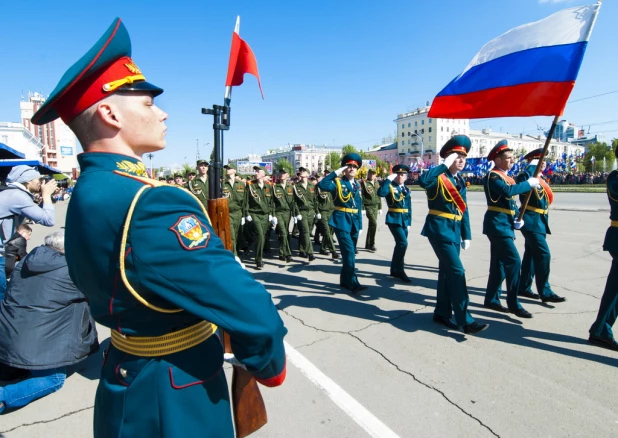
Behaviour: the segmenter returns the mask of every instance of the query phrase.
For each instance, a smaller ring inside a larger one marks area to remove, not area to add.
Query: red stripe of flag
[[[242,84],[244,79],[244,74],[247,73],[254,75],[257,79],[262,98],[264,98],[262,90],[256,58],[250,46],[235,32],[233,32],[231,48],[226,82],[225,86],[237,86]]]

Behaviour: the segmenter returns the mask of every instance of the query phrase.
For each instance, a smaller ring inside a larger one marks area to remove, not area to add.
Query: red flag
[[[244,79],[244,74],[248,73],[253,75],[257,78],[262,98],[264,98],[261,86],[258,68],[257,65],[257,61],[253,52],[249,45],[241,38],[237,32],[233,32],[231,49],[230,54],[228,70],[226,81],[226,86],[237,86],[242,84]]]

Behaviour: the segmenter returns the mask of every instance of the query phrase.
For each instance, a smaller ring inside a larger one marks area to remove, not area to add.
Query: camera
[[[56,181],[57,183],[58,188],[62,188],[65,189],[69,187],[70,185],[70,181],[67,177],[67,179]],[[41,177],[41,180],[47,183],[50,181],[54,180],[54,179],[51,175],[48,175]]]

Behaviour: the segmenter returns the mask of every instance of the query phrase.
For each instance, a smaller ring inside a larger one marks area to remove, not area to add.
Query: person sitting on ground
[[[27,242],[30,238],[32,233],[32,228],[26,224],[21,224],[17,230],[5,244],[5,268],[6,278],[9,279],[17,262],[24,259],[27,254]]]
[[[95,324],[91,316],[87,298],[76,287],[70,278],[64,251],[64,231],[60,230],[45,237],[45,244],[34,249],[16,266],[4,300],[0,304],[0,361],[4,366],[32,371],[29,378],[0,388],[0,411],[22,407],[35,400],[58,390],[63,386],[67,373],[67,367],[79,362],[98,349],[98,342]]]

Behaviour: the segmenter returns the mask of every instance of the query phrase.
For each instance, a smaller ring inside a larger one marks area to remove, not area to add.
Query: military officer
[[[268,234],[270,225],[273,219],[273,197],[272,186],[264,180],[266,175],[266,168],[254,165],[255,178],[247,183],[247,189],[245,190],[246,220],[253,229],[256,242],[256,254],[255,259],[256,265],[256,269],[261,269],[264,267],[263,256],[264,251],[270,249],[269,244],[267,245]]]
[[[385,221],[395,240],[395,245],[390,268],[390,276],[398,278],[407,283],[411,282],[404,269],[404,261],[408,243],[407,239],[412,219],[412,212],[410,191],[404,184],[410,171],[408,166],[400,164],[393,167],[393,173],[387,177],[377,191],[377,195],[385,198],[388,208]]]
[[[325,255],[331,254],[333,259],[338,259],[339,257],[338,253],[336,252],[333,240],[333,228],[328,224],[334,210],[334,205],[331,193],[317,187],[317,195],[318,213],[320,214],[320,218],[317,223],[316,230],[316,237],[321,234],[322,238],[320,244],[320,254]],[[321,176],[319,180],[320,181],[325,177]]]
[[[75,285],[88,297],[92,315],[97,322],[111,329],[111,344],[106,352],[95,400],[94,421],[94,438],[120,437],[127,438],[155,437],[182,438],[195,436],[234,437],[227,384],[223,368],[223,347],[216,333],[218,327],[230,334],[235,357],[264,385],[280,385],[285,377],[284,326],[268,292],[243,269],[214,233],[205,208],[190,192],[149,179],[141,155],[164,149],[167,115],[152,100],[164,91],[149,83],[131,58],[131,47],[128,31],[117,18],[94,46],[65,73],[46,101],[31,118],[34,124],[44,125],[60,117],[75,133],[85,151],[77,157],[82,171],[67,212],[65,245],[68,268]]]
[[[465,167],[467,155],[472,144],[468,136],[456,135],[447,141],[440,151],[440,155],[444,162],[422,174],[419,179],[419,184],[426,192],[429,210],[421,234],[427,237],[439,261],[439,268],[436,305],[433,320],[454,330],[462,330],[467,334],[477,333],[488,328],[488,324],[482,324],[475,321],[468,311],[469,297],[466,283],[465,270],[460,258],[460,249],[468,250],[472,237],[466,195],[466,183],[458,173]],[[454,312],[455,322],[451,317]]]
[[[289,181],[289,172],[282,166],[279,170],[279,181],[273,187],[273,191],[274,197],[273,201],[274,205],[274,221],[279,239],[279,259],[288,263],[292,260],[289,242],[289,228],[294,210],[294,197],[293,186]]]
[[[525,250],[523,255],[518,295],[534,299],[540,299],[544,302],[558,303],[566,301],[566,298],[559,296],[552,291],[549,282],[551,255],[546,239],[546,234],[551,234],[548,222],[548,210],[553,200],[553,193],[549,185],[545,182],[541,173],[539,179],[541,186],[533,191],[523,217],[524,224],[520,230],[525,238]],[[524,157],[529,163],[528,167],[518,175],[517,181],[522,182],[533,176],[542,154],[543,149],[539,148],[529,153]],[[530,290],[535,277],[538,294],[535,294]],[[541,171],[545,169],[547,162],[543,161]],[[522,206],[526,195],[520,195]]]
[[[208,204],[209,194],[209,186],[208,175],[209,163],[205,160],[198,160],[196,164],[198,174],[196,178],[189,182],[188,187],[191,192],[201,201],[203,205],[207,208]]]
[[[321,217],[318,211],[315,188],[314,184],[308,180],[309,172],[305,167],[299,167],[300,179],[294,186],[294,200],[296,207],[296,217],[299,230],[299,249],[300,257],[308,257],[309,263],[315,259],[310,233],[312,224],[315,217]]]
[[[362,157],[356,153],[351,153],[344,156],[341,161],[342,167],[324,177],[317,185],[320,190],[329,191],[333,197],[335,207],[328,224],[334,228],[341,252],[343,265],[340,276],[340,285],[355,294],[365,291],[367,287],[360,284],[357,277],[355,266],[355,253],[358,238],[362,230],[362,198],[360,184],[355,178],[358,169],[362,163]]]
[[[369,169],[368,171],[367,180],[361,180],[363,203],[368,221],[368,227],[365,246],[365,249],[375,252],[377,249],[375,245],[375,238],[377,230],[377,217],[382,214],[382,205],[380,196],[377,193],[379,186],[377,179],[376,171],[373,169]]]
[[[607,278],[604,292],[601,300],[597,318],[589,330],[589,342],[596,345],[618,351],[618,343],[615,339],[612,330],[618,314],[618,171],[614,170],[608,175],[606,183],[608,200],[610,205],[610,225],[606,232],[603,246],[603,250],[609,252],[612,258],[612,262],[609,274]],[[618,157],[618,148],[614,151],[617,159]]]
[[[234,255],[237,255],[238,248],[237,247],[238,239],[241,232],[241,227],[245,222],[245,216],[244,216],[246,197],[245,198],[246,184],[242,181],[236,179],[236,169],[234,164],[228,164],[224,166],[226,174],[226,178],[223,183],[222,190],[222,196],[228,200],[228,205],[230,220],[232,242]]]
[[[488,155],[488,160],[494,162],[495,166],[483,179],[484,190],[488,208],[484,216],[483,231],[490,241],[490,267],[484,306],[500,312],[510,312],[521,318],[532,318],[531,314],[522,307],[517,296],[520,278],[521,260],[514,243],[515,237],[514,230],[522,227],[525,222],[516,220],[519,210],[514,199],[515,195],[525,193],[540,186],[539,180],[534,178],[518,183],[507,174],[514,164],[513,153],[506,140],[502,140],[495,145]],[[500,287],[506,275],[507,289],[507,308],[500,303]]]

